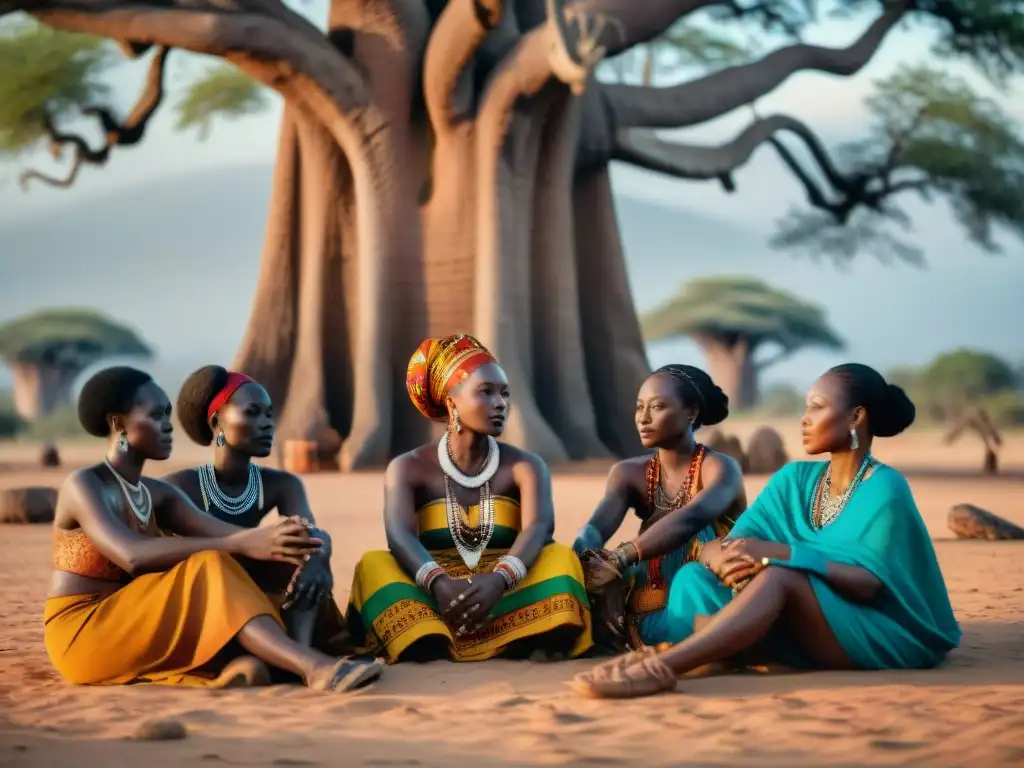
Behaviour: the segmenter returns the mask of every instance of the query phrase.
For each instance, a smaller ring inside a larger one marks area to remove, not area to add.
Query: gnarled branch
[[[504,13],[504,0],[449,0],[440,16],[428,41],[424,62],[424,96],[433,129],[439,133],[449,130],[471,114],[473,95],[472,70],[468,65],[489,31],[499,22]]]
[[[887,4],[887,8],[853,44],[843,49],[804,44],[796,44],[779,49],[756,61],[727,68],[696,80],[665,88],[612,84],[602,86],[615,114],[618,127],[672,128],[690,126],[706,122],[752,102],[772,91],[797,72],[812,70],[844,76],[853,75],[869,62],[890,30],[897,24],[912,5],[911,0],[897,0]]]
[[[100,166],[105,164],[115,146],[131,146],[140,142],[143,138],[150,119],[163,100],[166,63],[170,48],[160,47],[153,56],[143,92],[132,111],[123,121],[118,121],[109,109],[99,106],[91,106],[82,110],[83,114],[96,117],[103,129],[104,143],[100,149],[92,150],[81,136],[58,132],[49,115],[45,121],[45,129],[50,139],[50,149],[54,159],[61,159],[64,145],[72,145],[74,153],[72,167],[64,178],[53,177],[33,169],[26,170],[20,177],[21,187],[25,189],[31,179],[37,179],[54,187],[65,188],[72,186],[82,165],[87,164]]]

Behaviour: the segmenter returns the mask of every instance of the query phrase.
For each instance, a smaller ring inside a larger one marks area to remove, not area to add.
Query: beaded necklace
[[[687,472],[673,499],[669,502],[661,484],[661,471],[660,454],[656,452],[648,461],[645,468],[647,499],[652,521],[660,517],[659,513],[663,514],[681,508],[691,499],[706,451],[705,445],[697,444]],[[661,557],[655,557],[648,560],[648,584],[653,587],[665,586],[661,571]]]

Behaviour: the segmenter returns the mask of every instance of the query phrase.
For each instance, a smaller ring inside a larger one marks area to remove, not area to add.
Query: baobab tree
[[[761,371],[802,349],[815,346],[841,350],[843,343],[820,307],[756,279],[722,276],[695,280],[685,285],[679,293],[645,315],[642,322],[646,338],[651,342],[686,336],[693,338],[706,354],[710,374],[729,397],[731,407],[737,410],[753,408],[759,402],[758,377]],[[770,349],[767,356],[761,350]]]
[[[133,330],[97,312],[72,308],[54,308],[31,313],[0,325],[0,357],[13,373],[13,396],[15,410],[22,419],[31,422],[44,418],[57,408],[70,404],[72,384],[86,368],[108,358],[117,357],[150,358],[152,352]]]
[[[813,2],[801,0],[331,0],[326,24],[319,26],[277,0],[0,0],[0,12],[22,10],[52,29],[112,38],[131,56],[150,55],[151,78],[136,110],[120,122],[95,102],[97,81],[80,75],[77,88],[49,87],[48,99],[21,97],[20,147],[42,140],[74,152],[73,165],[104,162],[110,152],[139,141],[162,99],[167,51],[178,49],[219,57],[284,98],[285,106],[264,253],[249,326],[234,364],[265,382],[279,407],[282,438],[315,439],[325,453],[340,448],[343,468],[377,465],[426,436],[400,385],[409,354],[422,336],[472,331],[501,358],[516,398],[507,438],[552,460],[632,453],[638,449],[629,404],[649,368],[623,261],[608,169],[613,160],[734,190],[737,172],[760,145],[771,145],[804,188],[815,216],[789,219],[786,242],[851,254],[853,236],[875,248],[895,246],[885,227],[905,220],[895,201],[903,195],[937,193],[950,201],[972,238],[993,249],[992,225],[1022,226],[1021,139],[1006,116],[960,81],[923,69],[902,73],[879,89],[875,126],[866,141],[832,155],[810,126],[789,115],[752,116],[750,125],[721,147],[668,142],[655,131],[697,125],[752,104],[798,72],[812,70],[850,77],[862,69],[894,27],[914,23],[932,26],[939,50],[973,60],[994,77],[1008,77],[1022,65],[1022,3],[966,0],[833,0],[834,9],[875,12],[861,35],[846,48],[831,48],[793,40],[815,19]],[[758,25],[777,49],[669,87],[600,82],[593,74],[599,62],[654,40],[681,22],[703,16],[717,24]],[[60,125],[83,94],[106,140],[99,151]],[[227,111],[250,109],[250,93],[238,79],[224,78]],[[195,98],[189,108],[200,124],[217,109]]]

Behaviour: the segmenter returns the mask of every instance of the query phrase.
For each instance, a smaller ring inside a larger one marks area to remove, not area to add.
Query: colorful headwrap
[[[235,372],[229,372],[227,380],[225,384],[217,394],[213,397],[208,408],[207,421],[210,421],[240,387],[248,383],[255,383],[255,380],[243,373]]]
[[[449,392],[484,364],[497,361],[475,337],[461,334],[439,339],[428,339],[421,343],[410,360],[407,371],[407,389],[412,402],[424,416],[437,421],[447,421],[446,398]]]

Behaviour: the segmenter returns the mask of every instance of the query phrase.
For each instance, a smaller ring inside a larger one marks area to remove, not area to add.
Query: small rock
[[[765,426],[757,429],[751,436],[748,442],[746,454],[749,471],[755,474],[772,474],[782,468],[789,460],[782,437],[778,432],[770,427]]]
[[[176,720],[164,719],[146,721],[140,724],[131,739],[141,741],[165,741],[180,740],[187,737],[187,730],[184,724]]]
[[[948,518],[948,525],[951,531],[959,538],[965,539],[1000,540],[1024,540],[1024,529],[999,517],[992,513],[978,507],[968,504],[959,504],[951,509]]]
[[[52,523],[57,499],[57,489],[48,487],[23,487],[0,491],[0,523],[25,524]]]
[[[40,452],[40,463],[42,467],[52,468],[59,467],[61,463],[59,452],[56,445],[48,443],[43,446]]]
[[[740,465],[742,471],[746,474],[749,470],[749,465],[741,443],[737,437],[724,434],[720,429],[714,429],[704,438],[700,441],[707,447],[729,456],[736,460]]]

